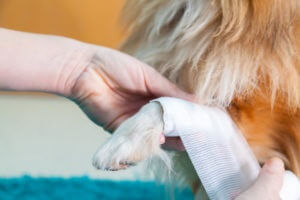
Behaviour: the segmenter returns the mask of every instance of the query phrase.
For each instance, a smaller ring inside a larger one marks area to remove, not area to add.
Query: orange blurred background
[[[119,24],[118,25],[119,16],[124,0],[53,0],[0,0],[0,27],[1,27],[30,32],[45,33],[65,36],[91,43],[103,45],[116,48],[124,37]]]

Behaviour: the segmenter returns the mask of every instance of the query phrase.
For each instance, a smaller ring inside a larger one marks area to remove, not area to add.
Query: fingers
[[[279,194],[280,191],[283,183],[284,171],[284,166],[283,161],[278,158],[272,158],[272,159],[266,162],[261,171],[258,178],[254,184],[245,192],[240,196],[236,199],[241,200],[248,200],[253,199],[260,200],[271,199],[273,200],[280,199]]]
[[[196,101],[196,99],[194,95],[185,92],[179,88],[174,84],[168,80],[152,68],[148,66],[147,66],[142,70],[144,70],[145,82],[146,86],[152,94],[158,97],[166,96],[179,98],[190,101]]]
[[[273,158],[265,163],[259,176],[258,179],[253,187],[260,188],[258,187],[264,188],[265,186],[266,190],[264,191],[264,195],[265,195],[267,191],[269,194],[274,194],[279,195],[279,193],[283,183],[284,171],[284,165],[282,161],[278,158]]]

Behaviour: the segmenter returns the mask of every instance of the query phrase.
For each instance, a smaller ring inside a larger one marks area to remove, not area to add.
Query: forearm
[[[34,91],[49,92],[67,96],[70,95],[72,87],[77,78],[89,63],[93,54],[93,49],[88,45],[68,38],[46,35],[25,33],[4,29],[0,29],[0,90]]]

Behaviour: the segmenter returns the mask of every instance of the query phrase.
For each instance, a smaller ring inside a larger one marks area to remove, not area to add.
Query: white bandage
[[[226,111],[219,108],[199,105],[175,98],[164,97],[152,100],[161,104],[163,110],[164,130],[164,134],[169,137],[176,136],[180,136],[188,154],[201,181],[210,199],[219,199],[226,200],[233,199],[251,185],[256,179],[260,171],[260,167],[255,157],[246,141],[235,125]],[[299,181],[291,172],[287,172],[283,188],[281,192],[281,198],[284,200],[296,200],[300,199],[300,195],[299,191],[300,185]],[[292,188],[296,186],[298,190]]]

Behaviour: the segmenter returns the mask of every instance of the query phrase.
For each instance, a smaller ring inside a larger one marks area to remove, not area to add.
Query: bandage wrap
[[[152,100],[161,104],[163,110],[164,130],[164,134],[169,137],[176,136],[180,136],[188,154],[201,181],[210,199],[220,199],[225,200],[233,199],[251,185],[256,179],[260,171],[260,167],[255,157],[246,141],[235,125],[226,111],[218,108],[199,105],[175,98],[164,97],[158,99]],[[283,199],[292,200],[291,198],[282,197]],[[298,197],[293,199],[300,199],[300,194]]]

